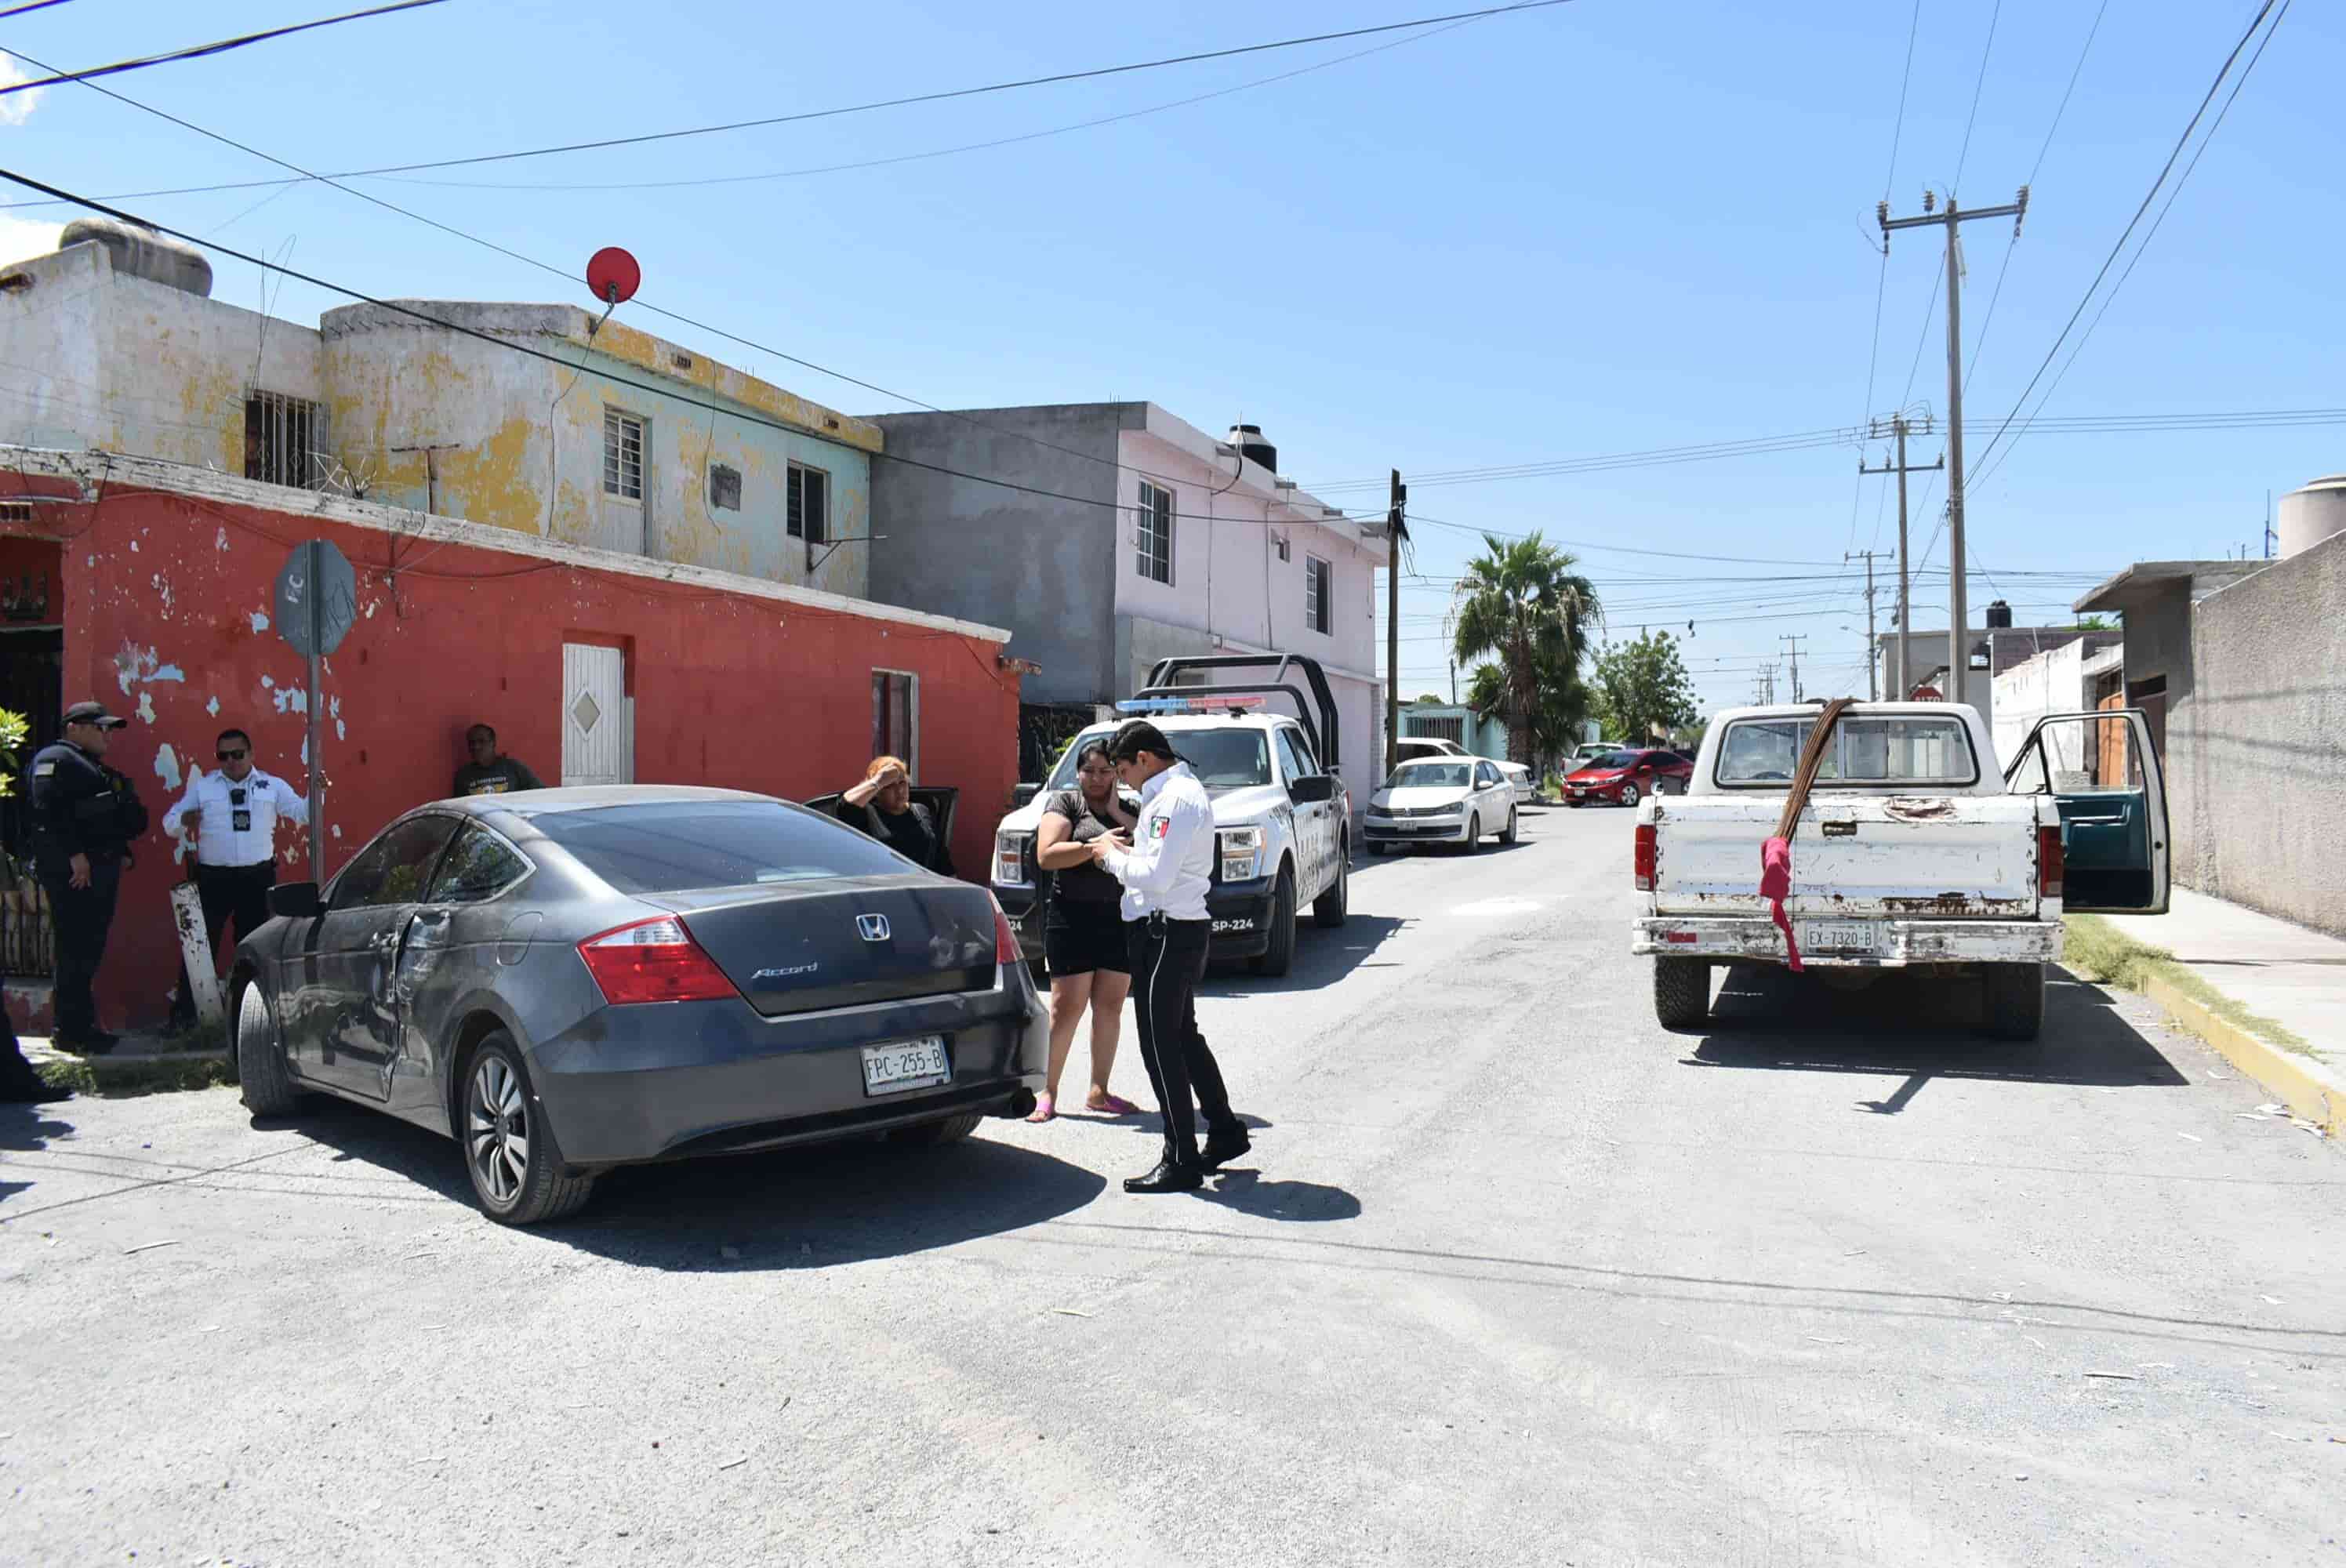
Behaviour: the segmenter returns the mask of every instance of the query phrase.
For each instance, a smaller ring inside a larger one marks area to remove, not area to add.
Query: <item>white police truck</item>
[[[1319,663],[1305,657],[1239,655],[1171,658],[1158,662],[1144,690],[1117,706],[1123,718],[1146,717],[1161,728],[1209,791],[1216,816],[1219,854],[1208,899],[1214,962],[1245,961],[1257,974],[1285,975],[1293,963],[1300,909],[1308,905],[1320,927],[1341,927],[1347,917],[1352,820],[1348,791],[1337,773],[1337,708]],[[1040,958],[1050,873],[1037,871],[1035,846],[1045,799],[1076,786],[1076,761],[1086,745],[1113,736],[1120,720],[1091,726],[1074,738],[1040,784],[1021,785],[1019,805],[997,827],[990,874],[993,891],[1010,918],[1029,960]],[[1257,683],[1193,684],[1198,678],[1267,668],[1270,678]],[[1298,717],[1265,711],[1265,698],[1283,694],[1294,701]],[[1290,680],[1300,674],[1311,697]]]

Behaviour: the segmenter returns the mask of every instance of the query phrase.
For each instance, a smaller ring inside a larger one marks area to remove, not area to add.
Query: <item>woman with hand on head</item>
[[[1046,799],[1036,840],[1036,865],[1055,874],[1044,927],[1046,963],[1051,987],[1051,1023],[1047,1084],[1028,1121],[1042,1123],[1055,1118],[1056,1094],[1076,1032],[1087,1006],[1091,1014],[1091,1070],[1086,1109],[1116,1116],[1137,1114],[1138,1107],[1107,1089],[1130,982],[1126,934],[1119,910],[1122,887],[1095,862],[1093,845],[1116,830],[1128,833],[1136,818],[1118,797],[1117,775],[1104,740],[1086,744],[1078,759],[1076,785]]]
[[[885,844],[924,869],[948,877],[955,875],[949,850],[928,809],[912,800],[909,770],[901,759],[885,755],[872,759],[863,781],[843,792],[835,811],[840,820]]]

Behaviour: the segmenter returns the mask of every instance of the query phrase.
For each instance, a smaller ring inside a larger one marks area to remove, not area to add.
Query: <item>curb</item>
[[[2197,1035],[2300,1116],[2319,1125],[2326,1137],[2336,1138],[2346,1133],[2346,1095],[2310,1071],[2296,1058],[2220,1017],[2164,979],[2147,975],[2138,990],[2188,1031]]]

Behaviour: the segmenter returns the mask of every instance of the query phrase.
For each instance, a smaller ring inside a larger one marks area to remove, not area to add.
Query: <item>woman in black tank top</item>
[[[1098,1115],[1128,1115],[1139,1108],[1107,1089],[1130,981],[1120,908],[1121,886],[1093,860],[1091,844],[1115,829],[1129,831],[1136,818],[1118,797],[1116,775],[1103,742],[1086,745],[1078,759],[1077,785],[1047,798],[1037,836],[1037,865],[1053,873],[1054,882],[1045,921],[1046,963],[1051,984],[1052,1020],[1046,1086],[1028,1120],[1039,1123],[1054,1119],[1060,1080],[1078,1025],[1087,1006],[1091,1013],[1091,1074],[1085,1108]]]

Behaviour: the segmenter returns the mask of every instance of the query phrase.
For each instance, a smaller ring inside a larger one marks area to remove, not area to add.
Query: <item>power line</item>
[[[1967,120],[1954,181],[1950,190],[1951,196],[1958,194],[1964,168],[1967,163],[1968,150],[1992,54],[1994,39],[2000,16],[2002,0],[1995,0],[1984,46],[1975,85],[1974,93]]]
[[[0,97],[71,81],[87,81],[101,76],[139,70],[155,66],[216,56],[262,42],[320,28],[441,4],[444,0],[396,0],[392,4],[159,54],[130,59],[82,71],[65,73],[0,87]],[[0,53],[15,53],[0,47]]]
[[[2075,310],[2032,376],[2004,422],[1980,457],[1984,468],[2061,349],[2163,187],[2210,105],[2250,39],[2272,12],[2277,0],[2265,0],[2232,48],[2129,222],[2124,229]]]
[[[18,5],[0,12],[1,20],[68,3],[68,0],[32,0],[32,3]]]
[[[1894,184],[1899,148],[1902,141],[1902,125],[1908,98],[1922,0],[1914,0],[1910,17],[1910,29],[1888,166],[1882,199],[1888,200]],[[1872,411],[1882,321],[1885,298],[1889,248],[1886,242],[1880,247],[1880,260],[1877,271],[1877,288],[1869,351],[1866,392],[1861,417],[1870,419]],[[1853,491],[1849,542],[1853,544],[1859,507],[1862,502],[1862,481]]]

